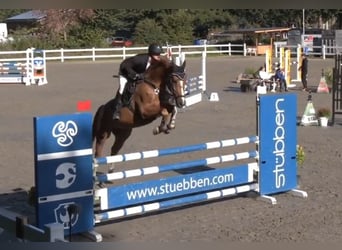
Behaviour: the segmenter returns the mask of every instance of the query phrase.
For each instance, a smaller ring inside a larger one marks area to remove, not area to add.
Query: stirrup
[[[120,120],[120,116],[119,112],[114,112],[113,116],[113,120]]]

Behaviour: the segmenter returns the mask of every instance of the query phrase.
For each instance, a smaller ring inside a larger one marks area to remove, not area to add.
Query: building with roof
[[[37,10],[32,10],[13,16],[6,19],[5,22],[7,23],[7,27],[9,32],[15,30],[23,28],[27,28],[28,29],[36,27],[39,24],[46,18],[46,14],[41,11]]]
[[[256,54],[265,54],[267,49],[272,49],[273,43],[279,40],[286,40],[288,32],[292,28],[284,27],[269,27],[267,28],[248,28],[244,29],[230,30],[218,33],[212,33],[211,38],[218,42],[223,41],[226,43],[229,42],[233,42],[237,40],[240,42],[246,43],[247,45],[256,50]],[[268,40],[267,44],[264,40]]]

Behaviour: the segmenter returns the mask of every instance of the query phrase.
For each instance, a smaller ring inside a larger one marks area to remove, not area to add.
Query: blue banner
[[[83,232],[92,230],[93,226],[93,175],[92,162],[93,158],[92,149],[92,117],[91,113],[79,113],[75,114],[55,115],[52,116],[34,117],[34,140],[35,162],[35,184],[37,197],[37,226],[43,229],[45,224],[52,223],[63,223],[67,235],[70,231],[70,226],[72,226],[71,231],[73,233]],[[68,211],[74,211],[71,217]]]
[[[78,150],[92,148],[92,142],[91,140],[92,136],[92,113],[79,113],[77,114],[53,115],[41,117],[34,117],[34,129],[36,134],[35,143],[35,156],[43,154]]]
[[[259,118],[259,135],[260,139],[259,150],[260,154],[259,158],[260,168],[259,178],[260,188],[260,194],[263,195],[271,194],[288,191],[297,187],[297,167],[296,156],[297,134],[297,101],[295,93],[288,93],[286,94],[260,95]]]
[[[253,181],[252,176],[247,165],[240,165],[242,166],[228,167],[220,169],[216,169],[195,173],[152,180],[124,185],[116,187],[108,187],[107,198],[108,196],[108,209],[112,209],[159,200],[176,197],[184,195],[191,194],[240,185],[249,183]]]

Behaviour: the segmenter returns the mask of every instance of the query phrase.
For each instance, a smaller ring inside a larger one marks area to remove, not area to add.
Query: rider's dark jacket
[[[137,74],[143,74],[146,70],[147,65],[149,60],[149,55],[147,54],[137,54],[137,55],[127,58],[121,62],[119,69],[119,74],[125,77],[130,81],[132,81],[136,78]]]

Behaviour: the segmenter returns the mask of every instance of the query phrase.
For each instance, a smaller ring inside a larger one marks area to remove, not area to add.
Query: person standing
[[[302,58],[301,66],[297,69],[301,71],[301,79],[303,87],[302,91],[307,91],[307,82],[308,66],[308,59],[306,53],[303,53]]]

